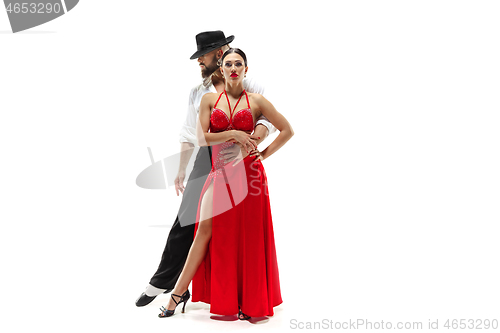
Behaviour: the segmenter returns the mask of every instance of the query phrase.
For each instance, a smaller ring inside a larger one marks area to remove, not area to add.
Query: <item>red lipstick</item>
[[[233,77],[237,77],[239,76],[235,73],[233,73],[229,76]]]

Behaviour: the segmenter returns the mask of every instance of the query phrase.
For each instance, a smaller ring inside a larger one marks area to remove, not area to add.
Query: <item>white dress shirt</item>
[[[196,147],[198,146],[198,142],[196,134],[196,128],[200,105],[202,97],[207,93],[217,93],[217,92],[209,77],[197,86],[191,89],[189,97],[189,102],[187,116],[180,133],[180,142],[188,142],[192,144]],[[246,91],[252,93],[264,94],[264,88],[252,79],[243,78],[243,86]],[[257,119],[256,125],[261,124],[267,127],[269,133],[276,131],[274,127],[263,115]]]

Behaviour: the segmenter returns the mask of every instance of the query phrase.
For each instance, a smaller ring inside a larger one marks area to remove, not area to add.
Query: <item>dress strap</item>
[[[225,90],[223,92],[226,96],[229,108],[230,114],[230,119],[232,119],[233,114],[236,109],[236,108],[240,101],[243,94],[243,93],[247,94],[246,93],[244,89],[242,93],[241,93],[239,98],[234,108],[235,109],[232,109],[230,104],[228,96]]]
[[[244,91],[246,97],[248,109],[250,109],[249,100],[248,96],[245,90]]]
[[[218,99],[214,106],[214,108],[215,108],[219,101],[222,95],[225,91],[220,94]]]

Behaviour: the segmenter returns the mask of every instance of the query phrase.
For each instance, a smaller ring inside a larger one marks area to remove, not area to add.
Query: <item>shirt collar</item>
[[[202,84],[205,89],[210,91],[211,92],[215,93],[217,92],[214,86],[210,77],[203,79],[203,80]]]
[[[212,83],[211,76],[207,76],[209,77],[203,79],[202,83],[205,88],[209,88],[210,85],[214,85]]]

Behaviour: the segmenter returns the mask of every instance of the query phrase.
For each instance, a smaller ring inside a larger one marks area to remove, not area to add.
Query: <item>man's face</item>
[[[218,50],[215,50],[199,57],[198,60],[201,71],[201,73],[203,78],[209,77],[215,70],[219,68],[217,64],[217,59],[216,55]]]

